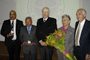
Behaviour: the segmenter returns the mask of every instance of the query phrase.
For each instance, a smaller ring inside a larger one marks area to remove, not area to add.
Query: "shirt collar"
[[[63,25],[62,27],[62,31],[66,32],[69,27],[69,25],[66,30]]]
[[[15,23],[16,20],[17,19],[13,20],[10,20],[11,22],[14,21]]]
[[[46,20],[48,19],[48,17],[45,19],[43,17],[43,20]]]
[[[85,22],[85,18],[81,23],[79,22],[81,26],[83,26]]]
[[[31,30],[32,24],[30,27],[26,26],[28,30],[29,27]]]
[[[12,21],[14,21],[14,23],[16,23],[16,19],[14,20],[10,20],[10,21],[12,25]]]

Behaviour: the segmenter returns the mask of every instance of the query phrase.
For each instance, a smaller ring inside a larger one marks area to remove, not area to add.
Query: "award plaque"
[[[14,31],[11,30],[11,34],[14,34]]]
[[[28,44],[30,44],[32,42],[28,40]]]

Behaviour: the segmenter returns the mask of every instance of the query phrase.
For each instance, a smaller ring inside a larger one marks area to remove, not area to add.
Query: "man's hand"
[[[43,46],[47,46],[47,44],[41,40],[42,41],[39,41],[42,47]]]
[[[86,54],[86,60],[90,60],[90,55],[88,54]]]
[[[7,36],[8,37],[10,37],[14,35],[14,34],[9,33]]]
[[[22,47],[23,47],[22,43],[21,46]]]
[[[28,42],[22,42],[26,45],[28,45]]]
[[[58,49],[58,47],[54,47],[57,49]]]
[[[31,42],[30,45],[31,46],[35,44],[34,42]]]

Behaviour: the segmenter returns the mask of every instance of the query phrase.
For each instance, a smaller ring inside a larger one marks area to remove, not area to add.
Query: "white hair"
[[[76,11],[80,10],[84,10],[82,11],[83,15],[88,13],[86,11],[86,10],[82,8],[81,8]]]
[[[48,9],[50,13],[50,9],[48,7],[44,7],[42,10],[43,12],[44,9]]]

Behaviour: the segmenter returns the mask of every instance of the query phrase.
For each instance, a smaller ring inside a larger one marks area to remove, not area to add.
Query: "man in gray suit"
[[[30,60],[30,52],[31,54],[31,60],[37,60],[37,43],[36,32],[36,28],[33,24],[32,26],[32,21],[31,17],[27,17],[25,20],[25,22],[26,26],[22,27],[21,26],[20,35],[20,39],[22,43],[23,47],[24,59],[25,60]]]

